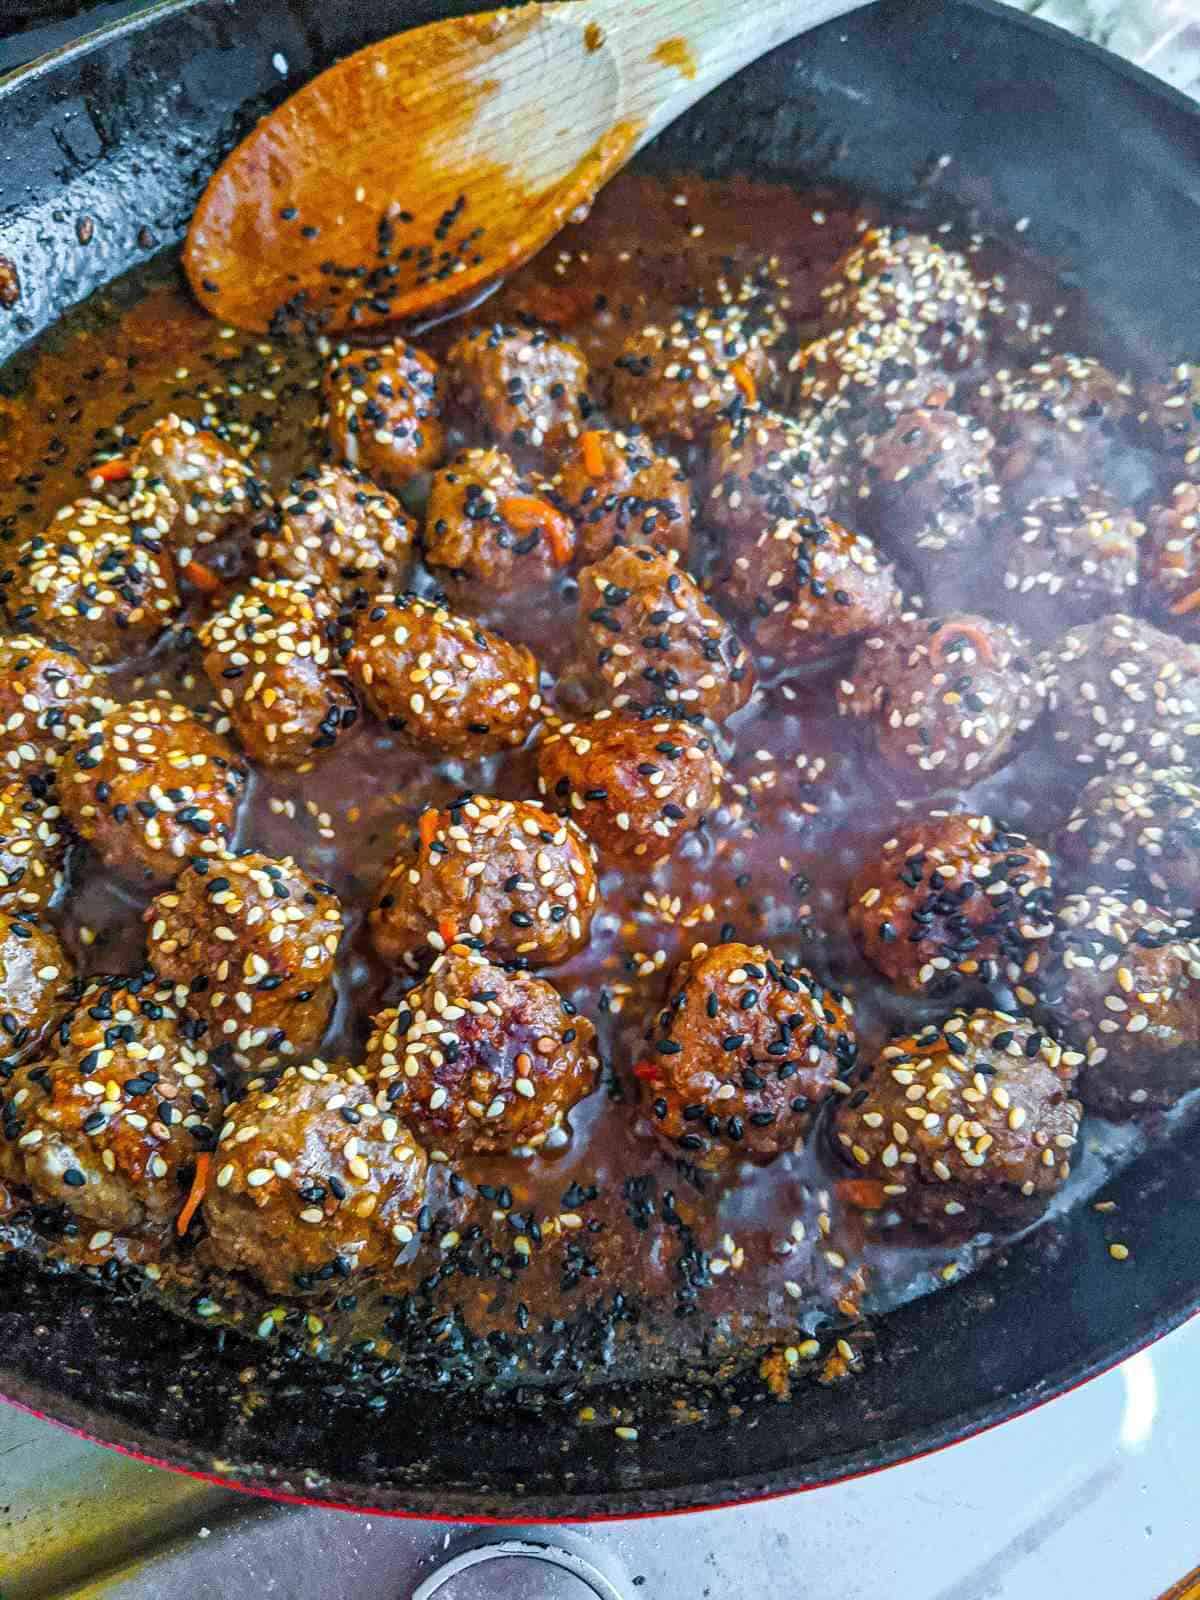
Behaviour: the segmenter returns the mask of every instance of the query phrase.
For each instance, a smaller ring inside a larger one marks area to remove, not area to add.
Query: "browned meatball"
[[[0,1161],[15,1161],[20,1174],[7,1174],[29,1185],[37,1196],[62,1203],[101,1229],[90,1241],[94,1249],[108,1243],[113,1233],[166,1232],[179,1212],[197,1156],[212,1149],[221,1112],[214,1074],[197,1040],[198,1028],[178,1015],[169,990],[148,971],[133,978],[96,978],[84,988],[49,1057],[19,1071],[0,1100]]]
[[[65,880],[65,858],[69,842],[60,807],[21,779],[0,785],[0,910],[12,916],[35,916],[46,908],[60,891]]]
[[[403,851],[390,866],[368,919],[374,946],[387,962],[415,965],[426,952],[444,950],[457,939],[485,951],[493,960],[549,965],[566,960],[586,945],[597,900],[595,852],[573,822],[554,816],[535,803],[469,795],[457,800],[446,810],[428,809],[421,817],[416,849]]]
[[[768,348],[775,338],[774,324],[753,310],[732,303],[679,309],[669,322],[651,324],[626,339],[611,371],[611,411],[619,421],[638,424],[653,435],[689,440],[704,438],[724,417],[736,417],[744,407],[756,404],[771,372]]]
[[[1141,575],[1145,609],[1166,625],[1190,638],[1200,637],[1200,482],[1182,481],[1173,488],[1170,499],[1153,507],[1148,514],[1146,536],[1141,545]]]
[[[341,906],[329,886],[314,880],[290,858],[276,859],[253,852],[220,853],[190,861],[170,888],[158,895],[146,909],[147,958],[162,978],[175,985],[175,1003],[207,1022],[206,1043],[213,1052],[223,1047],[243,1069],[315,1049],[327,1025],[333,1005],[332,977],[342,928]]]
[[[174,878],[188,855],[218,852],[231,837],[247,774],[227,740],[209,730],[189,709],[169,701],[145,700],[118,706],[89,727],[72,748],[61,767],[60,788],[62,809],[79,834],[90,843],[106,866],[136,883],[162,885]]]
[[[1011,527],[1011,541],[1003,558],[1005,590],[1013,597],[1015,611],[1026,631],[1043,635],[1131,602],[1138,584],[1139,544],[1146,526],[1101,490],[1093,489],[1081,497],[1039,499],[1032,501]]]
[[[20,630],[32,628],[91,663],[111,663],[148,650],[165,628],[175,620],[181,606],[172,562],[160,538],[132,521],[128,515],[99,501],[84,499],[62,508],[46,531],[22,542],[11,565],[0,574],[5,604],[12,623]]]
[[[443,754],[480,756],[520,745],[531,731],[541,705],[537,664],[528,650],[447,611],[442,605],[410,595],[384,595],[355,615],[346,665],[352,680],[375,715],[416,747]]]
[[[969,1233],[995,1219],[1016,1223],[1034,1217],[1068,1178],[1081,1116],[1079,1104],[1070,1097],[1073,1056],[1022,1018],[987,1010],[954,1014],[943,1023],[889,1043],[856,1077],[854,1092],[836,1109],[835,1146],[860,1175],[879,1184],[880,1204],[940,1230]]]
[[[207,559],[208,547],[243,531],[271,505],[270,491],[218,428],[197,425],[172,413],[154,424],[141,437],[131,457],[131,512],[138,521],[152,526],[182,567],[195,556]]]
[[[818,1107],[833,1091],[834,1082],[855,1063],[857,1048],[850,1003],[842,994],[823,985],[808,969],[776,957],[766,947],[729,943],[710,947],[699,943],[672,976],[668,999],[647,1036],[647,1057],[634,1068],[656,1135],[698,1167],[715,1169],[737,1158],[766,1161],[804,1144]]]
[[[850,477],[855,491],[853,520],[888,549],[909,559],[918,572],[938,574],[945,568],[947,551],[958,551],[982,541],[982,525],[999,509],[1000,493],[991,471],[992,436],[987,429],[952,410],[923,408],[900,412],[884,431],[863,433]]]
[[[754,686],[753,666],[736,635],[708,604],[690,577],[678,568],[673,558],[645,546],[617,546],[600,562],[583,569],[579,576],[579,655],[581,675],[597,701],[609,700],[614,709],[664,703],[724,721],[748,701]]]
[[[893,321],[859,323],[835,330],[796,351],[789,360],[789,370],[797,374],[796,399],[819,414],[823,425],[833,420],[853,438],[865,428],[877,430],[887,427],[898,413],[916,408],[937,408],[948,404],[956,393],[956,381],[924,350],[906,325]]]
[[[930,818],[903,826],[864,862],[848,888],[848,924],[866,959],[901,992],[945,996],[969,982],[1018,981],[1031,946],[1050,934],[1051,864],[1048,854],[1022,834],[999,828],[990,816],[935,812]]]
[[[586,357],[574,341],[559,337],[542,328],[511,327],[496,323],[462,336],[449,351],[446,362],[448,383],[460,408],[484,423],[492,438],[503,445],[553,452],[563,449],[581,433],[589,371]]]
[[[437,1161],[464,1154],[528,1153],[550,1142],[564,1143],[566,1114],[594,1088],[600,1066],[594,1051],[595,1029],[548,982],[521,972],[508,972],[491,964],[481,955],[458,943],[438,957],[423,983],[406,995],[401,1005],[375,1017],[364,1070]]]
[[[437,365],[428,354],[398,339],[377,348],[347,349],[341,346],[326,372],[324,383],[325,423],[335,457],[391,491],[402,489],[416,476],[435,467],[443,454],[444,438],[441,416],[441,384]]]
[[[1075,886],[1082,888],[1093,886],[1146,894],[1155,902],[1189,908],[1200,905],[1200,785],[1193,781],[1192,769],[1168,768],[1151,771],[1139,768],[1131,772],[1104,773],[1092,778],[1077,798],[1072,814],[1057,834],[1053,844]]]
[[[1010,625],[975,616],[961,615],[932,620],[904,617],[885,635],[868,636],[860,647],[851,675],[838,684],[838,713],[863,721],[866,734],[885,763],[897,773],[925,785],[975,781],[1002,766],[1013,756],[1015,745],[1038,719],[1043,705],[1042,682],[1032,671],[1031,653],[1022,637]]]
[[[576,558],[581,564],[598,561],[617,543],[646,544],[687,556],[690,538],[692,509],[688,480],[677,457],[657,451],[645,434],[633,426],[626,432],[589,429],[566,457],[555,480],[555,489],[576,528]]]
[[[0,639],[0,769],[14,776],[40,775],[58,765],[69,742],[104,709],[100,698],[101,680],[76,655],[53,649],[35,635],[19,634]]]
[[[1094,771],[1131,768],[1144,761],[1154,766],[1193,764],[1200,749],[1200,646],[1184,642],[1140,619],[1116,613],[1068,630],[1039,660],[1040,673],[1048,685],[1048,709],[1052,735],[1067,760]]]
[[[496,448],[465,450],[433,476],[426,514],[424,542],[426,564],[453,587],[461,584],[466,592],[477,595],[482,588],[494,595],[517,591],[553,580],[573,560],[577,535],[570,518],[548,498],[549,486],[540,478],[520,473],[510,456]]]
[[[1016,995],[1063,1041],[1084,1057],[1078,1088],[1085,1107],[1101,1115],[1122,1118],[1169,1106],[1200,1082],[1200,943],[1185,936],[1180,922],[1167,911],[1125,894],[1091,891],[1067,896],[1057,910],[1053,935]]]
[[[397,500],[353,469],[329,464],[293,479],[276,515],[257,529],[256,555],[261,578],[285,579],[320,588],[332,596],[348,602],[403,588],[411,571],[416,525]]]
[[[1138,413],[1138,421],[1148,442],[1179,469],[1192,472],[1200,466],[1200,365],[1182,361],[1157,381],[1146,385],[1143,390],[1143,404]]]
[[[691,724],[650,711],[640,716],[602,711],[592,718],[558,725],[538,744],[538,787],[548,802],[574,818],[607,858],[620,863],[652,865],[673,853],[683,836],[697,826],[717,802],[723,772],[711,739]]]
[[[730,566],[718,580],[715,592],[725,597],[745,622],[743,631],[757,651],[789,664],[806,663],[836,654],[866,634],[887,627],[902,612],[903,600],[893,567],[881,557],[874,542],[827,517],[805,514],[768,525],[755,538],[729,542]]]
[[[56,934],[11,908],[0,913],[0,1077],[12,1062],[25,1057],[43,1040],[53,1022],[62,1014],[67,998],[73,967]]]
[[[296,581],[254,579],[202,625],[198,636],[205,652],[203,665],[221,708],[247,754],[260,765],[307,770],[357,722],[357,706],[338,659],[336,626],[321,591]]]
[[[846,440],[836,432],[809,421],[802,422],[765,409],[754,408],[720,421],[709,436],[705,518],[731,539],[754,540],[771,522],[831,512],[837,500]]]
[[[362,1273],[385,1273],[414,1239],[425,1189],[428,1160],[398,1116],[379,1104],[361,1072],[344,1064],[315,1060],[251,1082],[244,1097],[229,1107],[210,1169],[203,1205],[209,1236],[205,1251],[219,1267],[247,1272],[273,1293],[311,1292]]]

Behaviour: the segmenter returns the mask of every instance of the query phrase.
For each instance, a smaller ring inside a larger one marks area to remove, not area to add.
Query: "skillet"
[[[635,1442],[573,1424],[582,1395],[561,1410],[515,1390],[491,1399],[379,1387],[268,1355],[254,1343],[202,1330],[69,1277],[48,1277],[11,1256],[0,1263],[0,1389],[9,1399],[113,1446],[250,1490],[378,1511],[467,1518],[548,1519],[631,1515],[740,1501],[853,1476],[944,1445],[1059,1394],[1176,1326],[1200,1305],[1200,1148],[1183,1128],[1123,1171],[1108,1188],[1134,1253],[1118,1272],[1086,1208],[1055,1218],[954,1290],[906,1304],[878,1324],[875,1357],[853,1384],[805,1388],[787,1405],[729,1387],[689,1426],[667,1421],[676,1389],[656,1378],[586,1402],[628,1405],[646,1420]],[[1110,56],[982,0],[950,5],[888,0],[774,53],[702,103],[638,159],[643,168],[838,184],[986,225],[1032,218],[1026,240],[1039,254],[1065,262],[1102,324],[1164,361],[1188,357],[1200,306],[1200,116],[1191,104]],[[0,314],[0,358],[7,358],[89,292],[179,239],[208,172],[257,115],[344,52],[399,29],[472,7],[425,0],[370,0],[345,8],[282,0],[235,8],[223,0],[170,0],[0,81],[0,252],[16,264],[21,296]],[[239,1374],[252,1362],[266,1403],[246,1415]],[[81,247],[74,222],[81,213],[97,219],[92,244]]]

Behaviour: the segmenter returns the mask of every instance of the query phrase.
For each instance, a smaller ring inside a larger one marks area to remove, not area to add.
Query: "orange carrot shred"
[[[970,623],[949,622],[932,635],[929,642],[930,653],[934,660],[939,663],[944,661],[944,645],[948,639],[961,638],[974,648],[984,666],[994,665],[995,658],[991,642],[982,630]]]
[[[1186,615],[1200,607],[1200,587],[1172,602],[1169,609],[1171,613],[1178,616]]]
[[[181,1237],[185,1234],[193,1218],[203,1199],[211,1162],[211,1153],[204,1152],[197,1156],[195,1172],[187,1198],[176,1222],[176,1232]]]
[[[196,560],[191,560],[182,567],[182,576],[198,590],[207,595],[213,595],[219,592],[222,586],[220,576],[206,565]]]
[[[730,364],[730,372],[738,388],[741,392],[747,404],[753,406],[757,400],[757,388],[753,375],[743,360],[739,359]]]
[[[863,1210],[873,1210],[882,1209],[886,1200],[883,1184],[877,1180],[867,1179],[838,1180],[837,1187],[838,1191],[848,1204]]]
[[[427,851],[437,832],[440,824],[440,813],[435,809],[430,808],[423,812],[419,820],[419,835],[421,848]]]
[[[92,470],[89,476],[104,483],[112,483],[126,480],[132,475],[132,468],[130,462],[124,458],[114,458],[99,465]]]
[[[605,476],[605,460],[601,433],[595,430],[588,430],[581,435],[580,444],[584,469],[588,476],[599,479]]]
[[[655,1079],[658,1075],[657,1065],[652,1060],[644,1060],[635,1064],[633,1071],[636,1076],[641,1079]]]
[[[449,916],[440,916],[438,920],[438,932],[446,946],[452,945],[457,937],[457,929],[456,920]]]
[[[516,496],[503,499],[498,506],[501,517],[516,532],[530,532],[537,528],[544,531],[550,545],[554,561],[561,566],[568,565],[574,553],[575,531],[569,519],[548,501],[536,497]]]

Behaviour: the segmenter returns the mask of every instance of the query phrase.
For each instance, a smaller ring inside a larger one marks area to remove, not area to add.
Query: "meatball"
[[[341,346],[326,372],[323,390],[326,412],[324,421],[335,457],[391,491],[403,489],[414,477],[435,467],[442,455],[444,443],[439,374],[436,364],[428,354],[398,339],[377,348],[347,349]]]
[[[1200,785],[1193,781],[1192,768],[1167,768],[1150,771],[1138,767],[1130,772],[1103,773],[1091,779],[1077,798],[1072,813],[1055,838],[1053,845],[1077,888],[1097,887],[1147,894],[1152,900],[1186,909],[1200,905]]]
[[[105,708],[99,697],[102,680],[74,654],[56,650],[34,635],[19,634],[0,639],[0,766],[10,775],[41,776],[59,764],[70,741]]]
[[[576,559],[584,564],[601,560],[617,543],[646,544],[687,556],[690,539],[692,507],[688,480],[677,457],[659,452],[636,426],[624,432],[589,430],[566,457],[555,480],[555,490],[576,528]]]
[[[151,524],[182,566],[214,544],[242,532],[271,505],[270,491],[218,428],[197,425],[172,413],[154,424],[141,437],[131,457],[131,511],[137,521]]]
[[[577,536],[571,520],[547,496],[549,487],[543,480],[519,473],[510,456],[493,447],[463,451],[433,477],[427,508],[424,539],[426,564],[439,575],[477,592],[481,587],[496,595],[550,582],[573,560]]]
[[[190,861],[170,888],[159,894],[146,909],[147,958],[161,977],[175,986],[175,1003],[207,1023],[206,1041],[212,1052],[223,1046],[242,1069],[266,1064],[266,1059],[298,1055],[317,1047],[334,1006],[332,978],[342,927],[341,906],[328,885],[315,881],[290,858],[276,859],[249,851],[236,854],[222,852]]]
[[[708,440],[707,492],[704,507],[706,519],[731,539],[754,540],[769,523],[831,512],[837,500],[846,440],[835,431],[757,407],[718,422]]]
[[[917,1222],[948,1231],[970,1233],[996,1219],[1009,1224],[1026,1221],[1040,1212],[1068,1177],[1081,1117],[1079,1103],[1071,1098],[1073,1055],[1027,1022],[999,1011],[958,1012],[942,1023],[886,1044],[877,1060],[864,1065],[854,1082],[854,1092],[836,1109],[835,1146],[859,1174],[880,1184],[881,1202]]]
[[[357,723],[357,706],[338,659],[336,626],[318,589],[295,581],[254,579],[202,625],[198,635],[204,651],[203,666],[221,707],[247,755],[260,765],[307,770]]]
[[[754,538],[730,542],[731,563],[718,581],[717,589],[745,621],[743,632],[756,650],[787,664],[800,664],[828,657],[874,630],[887,627],[902,612],[903,600],[892,565],[882,559],[873,541],[826,517],[802,514],[793,519],[771,523]]]
[[[0,1077],[4,1077],[14,1062],[28,1055],[42,1042],[52,1024],[63,1012],[72,973],[71,962],[54,931],[38,925],[13,907],[0,912]]]
[[[1017,995],[1059,1039],[1083,1056],[1078,1090],[1085,1107],[1098,1114],[1121,1119],[1168,1106],[1200,1082],[1200,942],[1186,937],[1181,923],[1167,911],[1125,894],[1091,891],[1067,896],[1057,910],[1054,931]]]
[[[165,1233],[175,1219],[198,1156],[212,1149],[221,1114],[215,1077],[198,1040],[200,1028],[179,1016],[169,991],[148,970],[133,978],[96,978],[83,989],[49,1056],[18,1071],[0,1097],[0,1162],[9,1161],[19,1169],[6,1175],[29,1185],[37,1197],[62,1203],[103,1230],[90,1241],[96,1249],[109,1242],[112,1233]]]
[[[1022,834],[998,827],[990,816],[935,812],[929,819],[904,825],[863,865],[848,887],[848,924],[864,956],[898,991],[942,997],[955,992],[965,980],[986,984],[1018,980],[1031,947],[1050,933],[1051,863],[1048,854]]]
[[[405,996],[401,1006],[375,1017],[364,1069],[386,1100],[429,1150],[432,1160],[448,1160],[460,1155],[506,1153],[526,1155],[548,1142],[563,1143],[566,1114],[594,1088],[599,1070],[593,1025],[547,982],[522,972],[507,972],[459,943],[438,957],[424,982]]]
[[[548,803],[574,818],[607,858],[617,863],[653,865],[671,855],[685,834],[696,828],[717,802],[723,772],[711,739],[689,723],[650,710],[639,716],[602,711],[593,718],[559,724],[538,744],[538,788]]]
[[[417,848],[404,851],[392,863],[368,919],[374,947],[388,963],[414,965],[426,951],[441,951],[458,939],[487,952],[492,959],[548,966],[566,960],[586,945],[597,900],[595,852],[573,822],[556,817],[533,802],[464,796],[445,810],[426,810],[420,820]]]
[[[127,514],[96,500],[82,499],[62,509],[45,532],[26,540],[19,546],[11,566],[0,573],[0,581],[9,618],[17,629],[34,628],[58,645],[73,650],[85,661],[104,665],[147,650],[178,615],[181,605],[172,562],[159,537],[131,520]]]
[[[763,946],[728,943],[710,947],[699,943],[672,976],[668,999],[648,1034],[648,1057],[634,1068],[655,1133],[675,1152],[699,1168],[717,1169],[732,1159],[768,1161],[805,1143],[819,1105],[833,1092],[833,1084],[855,1064],[857,1049],[850,1002],[803,967],[777,957]]]
[[[956,393],[956,381],[922,348],[905,325],[895,322],[864,322],[835,330],[796,351],[789,360],[789,370],[797,375],[796,398],[808,408],[819,413],[823,425],[834,419],[851,439],[867,427],[876,431],[889,426],[898,413],[917,408],[937,408],[948,404]]]
[[[1159,380],[1144,387],[1143,404],[1137,415],[1145,439],[1158,451],[1183,471],[1195,469],[1200,462],[1200,364],[1184,362],[1178,364]]]
[[[404,587],[412,566],[416,525],[393,496],[350,467],[327,465],[293,479],[276,515],[259,527],[255,549],[260,577],[313,585],[340,601],[352,602]]]
[[[188,856],[222,850],[232,834],[247,775],[231,746],[183,706],[167,701],[143,700],[116,707],[83,732],[62,765],[60,783],[62,808],[68,819],[109,869],[138,884],[161,886],[173,879]]]
[[[1016,630],[1007,624],[975,616],[961,615],[932,620],[904,617],[885,635],[871,635],[860,646],[851,677],[838,683],[838,714],[864,721],[866,733],[882,760],[897,774],[927,786],[941,782],[974,781],[1000,768],[1010,759],[1020,738],[1032,728],[1043,708],[1042,684],[1033,673],[1029,648]]]
[[[446,362],[449,385],[459,408],[484,422],[490,436],[501,445],[557,452],[579,436],[585,414],[589,371],[586,357],[573,340],[561,338],[542,328],[511,327],[496,323],[462,336],[449,351]]]
[[[1153,766],[1192,765],[1200,748],[1200,648],[1128,615],[1115,613],[1068,630],[1040,659],[1041,674],[1046,679],[1051,732],[1067,760],[1093,770],[1127,769],[1144,761]]]
[[[1141,575],[1145,609],[1172,629],[1192,638],[1200,638],[1200,483],[1185,481],[1175,486],[1168,501],[1152,507],[1148,514],[1146,536],[1141,546]]]
[[[379,1105],[361,1072],[347,1066],[315,1060],[254,1081],[243,1098],[230,1106],[210,1169],[204,1200],[209,1258],[224,1269],[248,1272],[271,1293],[288,1294],[340,1287],[355,1274],[385,1272],[415,1237],[425,1189],[427,1158],[398,1117]]]
[[[449,612],[442,604],[408,595],[381,595],[371,607],[355,614],[346,660],[347,671],[373,713],[415,747],[444,755],[481,756],[521,745],[531,730],[541,706],[538,665],[528,650]]]
[[[1003,558],[1005,590],[1016,598],[1023,627],[1045,635],[1131,601],[1138,584],[1139,544],[1146,526],[1102,491],[1094,488],[1081,497],[1036,499],[1017,519],[1009,546]]]
[[[853,473],[855,522],[889,549],[908,558],[923,575],[944,573],[947,551],[958,551],[981,542],[983,524],[998,511],[1000,494],[991,471],[992,436],[987,429],[949,409],[920,408],[900,412],[883,432],[863,432]]]
[[[723,722],[747,702],[755,685],[752,665],[738,638],[705,600],[692,580],[669,556],[644,546],[617,546],[600,562],[583,569],[579,576],[579,655],[581,676],[597,701],[610,700],[614,709],[664,703]]]
[[[628,338],[613,363],[611,374],[611,413],[622,422],[638,424],[652,434],[689,441],[703,438],[725,417],[736,417],[744,407],[755,405],[771,371],[767,350],[775,336],[774,326],[757,311],[733,303],[678,309],[668,324],[650,324]]]
[[[55,899],[65,882],[65,858],[69,843],[60,807],[49,800],[43,792],[19,779],[0,784],[0,910],[11,916],[35,917]]]

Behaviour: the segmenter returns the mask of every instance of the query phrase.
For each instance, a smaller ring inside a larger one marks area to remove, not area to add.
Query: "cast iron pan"
[[[0,1264],[0,1389],[15,1401],[112,1445],[249,1489],[377,1510],[469,1518],[587,1519],[740,1501],[862,1473],[949,1443],[1055,1396],[1168,1331],[1200,1307],[1200,1142],[1185,1128],[1109,1185],[1133,1257],[1119,1268],[1109,1259],[1102,1223],[1087,1207],[1054,1222],[959,1287],[907,1305],[878,1327],[877,1355],[859,1379],[835,1388],[806,1387],[790,1405],[756,1400],[731,1421],[727,1391],[698,1423],[667,1421],[673,1390],[652,1381],[617,1396],[643,1419],[636,1443],[573,1425],[581,1394],[562,1413],[518,1392],[492,1400],[427,1394],[293,1365],[259,1345],[207,1333],[97,1288],[39,1275],[12,1258]],[[988,223],[1030,217],[1030,245],[1069,264],[1105,325],[1171,359],[1191,356],[1200,313],[1200,116],[1186,100],[1104,53],[992,5],[891,0],[778,51],[704,102],[641,157],[645,164],[723,174],[740,169],[796,183],[826,179]],[[342,53],[380,36],[467,7],[428,0],[254,0],[173,0],[0,82],[0,251],[17,264],[22,296],[0,315],[0,356],[7,356],[89,291],[180,237],[207,174],[255,116]],[[269,1403],[244,1415],[238,1373],[253,1364]],[[83,212],[97,219],[92,245],[80,248],[73,220]]]

